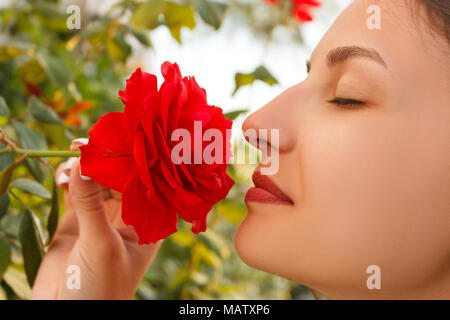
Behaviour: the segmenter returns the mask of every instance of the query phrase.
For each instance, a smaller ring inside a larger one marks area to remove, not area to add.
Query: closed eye
[[[352,99],[350,99],[337,97],[333,99],[328,101],[328,102],[336,105],[343,108],[355,108],[364,105],[364,102]]]

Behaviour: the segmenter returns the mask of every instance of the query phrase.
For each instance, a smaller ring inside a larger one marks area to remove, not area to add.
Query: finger
[[[155,243],[152,243],[139,245],[137,241],[132,240],[128,241],[125,241],[125,243],[131,252],[134,252],[133,258],[136,258],[135,262],[141,265],[141,268],[136,268],[137,270],[141,270],[146,271],[152,262],[156,255],[160,247],[163,242],[163,238]],[[125,240],[127,240],[126,237],[128,235],[132,237],[131,232],[134,232],[134,229],[128,228],[123,228],[119,231]]]
[[[64,172],[64,167],[67,161],[65,161],[58,166],[55,174],[57,178],[56,177],[58,187],[63,188],[64,205],[64,209],[65,213],[58,225],[57,229],[56,234],[78,234],[78,221],[77,221],[73,206],[68,193],[68,189],[70,178]]]
[[[78,138],[73,140],[70,146],[70,150],[72,151],[79,150],[79,147],[83,145],[88,143],[88,138]],[[76,161],[78,157],[70,157],[66,162],[66,163],[64,167],[64,173],[68,176],[70,176],[70,172],[72,167],[73,167],[74,162]]]
[[[121,200],[122,196],[123,195],[119,192],[111,189],[109,189],[113,198],[117,200]]]
[[[126,226],[119,229],[118,230],[118,231],[122,237],[128,244],[129,245],[133,246],[134,249],[143,256],[151,256],[157,253],[153,252],[156,250],[156,252],[164,239],[158,240],[158,241],[154,243],[138,245],[138,236],[133,227],[131,226]]]
[[[79,138],[72,140],[71,147],[70,145],[70,150],[74,150],[72,151],[78,150],[81,145],[84,145],[88,143],[88,138]]]
[[[57,185],[64,190],[64,197],[65,209],[66,213],[71,212],[73,212],[73,207],[69,197],[68,198],[67,193],[69,185],[70,178],[69,176],[65,174],[64,169],[66,162],[62,162],[58,167],[55,174],[56,175]]]
[[[58,166],[56,171],[55,173],[57,186],[67,191],[68,190],[69,176],[68,174],[64,172],[64,167],[66,166],[67,162],[66,160],[65,162],[63,162]]]
[[[65,163],[64,167],[63,168],[63,172],[68,176],[70,176],[70,172],[72,167],[74,163],[77,159],[79,157],[70,157]]]
[[[110,198],[104,201],[106,210],[108,217],[115,228],[118,229],[126,226],[123,222],[121,215],[121,201],[113,198]]]
[[[75,211],[71,203],[69,193],[65,191],[64,194],[65,213],[61,220],[58,224],[55,236],[60,235],[77,235],[79,231],[78,225],[78,221],[76,216]]]
[[[70,175],[69,190],[69,194],[78,220],[80,240],[84,239],[90,243],[95,239],[100,240],[108,239],[111,234],[113,234],[114,229],[107,216],[104,203],[102,186],[93,180],[87,181],[83,180],[80,175],[80,162],[78,158],[73,165]]]

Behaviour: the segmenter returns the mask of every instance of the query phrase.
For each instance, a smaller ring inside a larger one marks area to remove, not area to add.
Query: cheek
[[[328,274],[333,274],[347,284],[351,283],[364,289],[367,266],[374,264],[379,265],[384,273],[385,289],[394,289],[419,277],[418,268],[410,267],[416,263],[424,265],[423,260],[430,261],[427,267],[432,268],[436,260],[435,250],[428,251],[430,242],[422,239],[433,237],[437,245],[445,241],[445,230],[439,223],[435,223],[425,217],[437,218],[442,221],[443,217],[432,217],[428,202],[422,199],[432,199],[431,194],[427,194],[421,184],[429,186],[429,181],[438,181],[436,173],[430,175],[428,169],[436,166],[436,162],[423,160],[422,153],[436,153],[436,150],[427,150],[426,140],[418,147],[420,137],[411,132],[411,123],[373,117],[370,122],[363,119],[353,119],[344,126],[335,119],[336,123],[328,123],[308,130],[308,136],[300,153],[304,181],[305,205],[303,214],[310,217],[310,224],[302,226],[310,233],[309,238],[319,253],[325,253],[318,259],[330,267]]]

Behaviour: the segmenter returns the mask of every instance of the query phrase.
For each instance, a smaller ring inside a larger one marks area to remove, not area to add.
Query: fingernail
[[[57,183],[61,185],[62,184],[69,183],[70,179],[70,177],[63,172],[59,175]]]
[[[79,174],[82,180],[87,181],[93,180],[89,177],[85,176],[81,174],[81,168],[79,168]]]
[[[77,142],[78,142],[84,145],[88,143],[89,139],[87,138],[79,138],[72,140],[72,143]]]
[[[77,159],[77,157],[70,157],[67,161],[64,167],[65,170],[70,169],[71,169],[73,165]]]

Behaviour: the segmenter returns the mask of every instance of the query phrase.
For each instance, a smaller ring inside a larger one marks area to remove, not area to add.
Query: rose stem
[[[68,151],[70,150],[35,150],[16,148],[7,147],[6,149],[0,150],[0,155],[3,154],[7,153],[24,154],[28,153],[28,157],[77,157],[81,154],[80,150]]]
[[[0,141],[4,143],[7,147],[4,149],[0,150],[0,155],[8,153],[23,154],[28,154],[28,157],[37,157],[35,158],[44,157],[77,157],[81,154],[80,150],[36,150],[24,149],[18,148],[14,142],[7,138],[3,132],[0,132]]]

